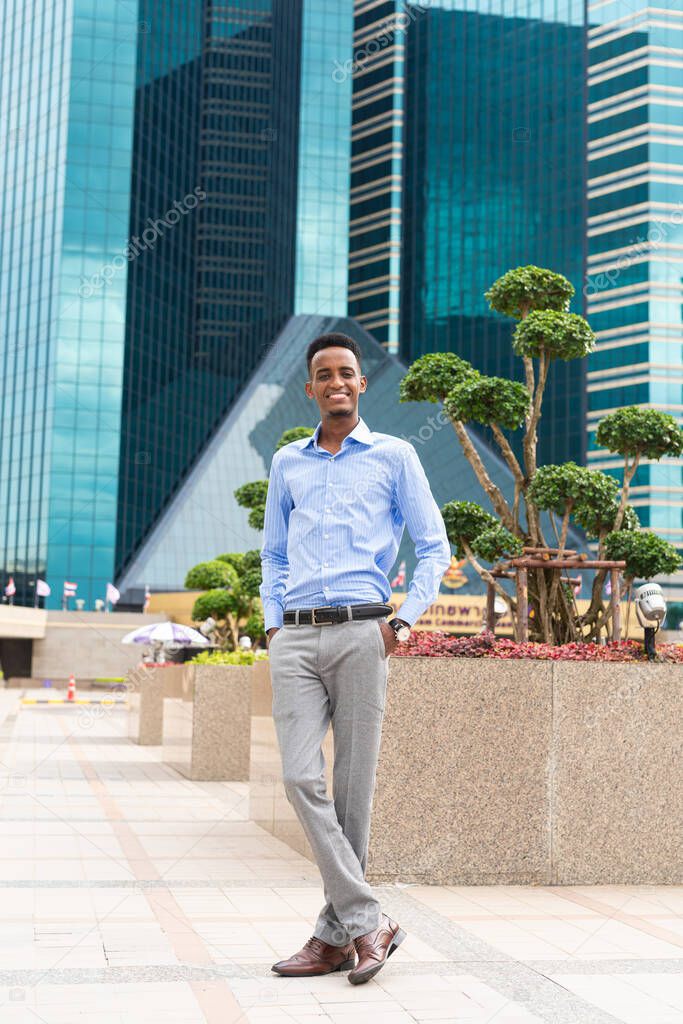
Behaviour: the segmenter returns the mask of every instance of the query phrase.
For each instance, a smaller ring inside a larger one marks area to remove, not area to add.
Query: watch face
[[[404,642],[409,638],[411,631],[409,627],[405,625],[401,625],[396,631],[396,635],[399,642]]]

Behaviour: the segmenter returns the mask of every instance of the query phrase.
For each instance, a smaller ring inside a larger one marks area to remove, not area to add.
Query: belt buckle
[[[311,624],[319,626],[331,625],[334,623],[331,621],[316,621],[316,610],[322,610],[314,608],[310,610],[312,617]],[[329,608],[334,606],[324,606],[322,607]]]

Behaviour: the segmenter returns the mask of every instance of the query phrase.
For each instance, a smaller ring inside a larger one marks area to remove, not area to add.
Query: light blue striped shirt
[[[317,445],[321,422],[311,437],[295,440],[277,451],[272,460],[266,501],[260,594],[263,603],[265,629],[283,625],[283,609],[377,602],[388,603],[392,593],[388,575],[394,563],[406,524],[419,561],[398,616],[412,625],[438,596],[441,578],[450,564],[451,552],[443,520],[413,444],[385,433],[371,432],[361,417],[355,427],[342,441],[341,450],[334,455]]]

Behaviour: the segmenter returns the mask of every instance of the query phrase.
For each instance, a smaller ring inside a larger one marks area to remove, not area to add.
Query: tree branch
[[[535,391],[532,397],[532,406],[527,422],[523,446],[525,464],[527,475],[531,480],[536,470],[537,464],[536,456],[537,442],[537,427],[540,417],[543,395],[545,389],[550,362],[550,356],[543,351],[540,358],[539,376]]]
[[[462,422],[458,420],[450,419],[465,454],[473,469],[477,478],[491,501],[494,509],[507,529],[514,533],[514,521],[512,513],[503,494],[490,478],[484,465]]]
[[[517,602],[507,593],[499,582],[492,576],[490,572],[481,565],[474,554],[469,544],[464,538],[460,537],[460,542],[466,554],[469,561],[475,570],[485,582],[489,583],[494,587],[495,591],[507,604],[514,619],[517,609]]]
[[[625,457],[624,470],[621,499],[612,530],[616,531],[620,529],[623,519],[628,499],[631,481],[638,467],[641,457],[641,452],[637,452],[630,466],[628,463],[628,456]]]
[[[505,459],[516,480],[523,484],[524,480],[524,474],[513,450],[511,446],[500,427],[495,423],[490,423],[489,425]]]

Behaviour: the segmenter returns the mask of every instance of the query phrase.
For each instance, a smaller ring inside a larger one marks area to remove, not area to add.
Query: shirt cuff
[[[396,612],[394,617],[404,620],[412,628],[424,609],[421,610],[413,606],[413,604],[409,595]]]
[[[280,628],[283,624],[283,609],[279,602],[273,601],[264,602],[264,632],[267,633],[270,628],[276,627]]]

